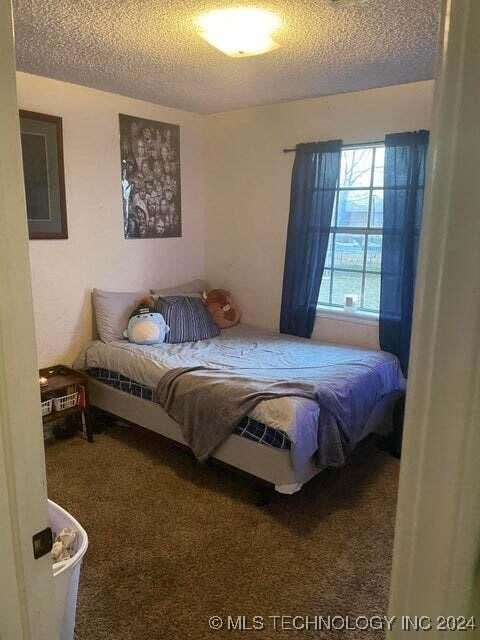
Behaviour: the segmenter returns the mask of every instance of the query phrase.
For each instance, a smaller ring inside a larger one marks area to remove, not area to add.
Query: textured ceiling
[[[440,0],[360,0],[332,2],[328,0],[261,0],[250,2],[228,0],[14,0],[18,69],[170,106],[207,113],[428,79],[432,78],[440,14]],[[204,10],[228,6],[258,6],[276,11],[281,15],[283,26],[274,36],[281,48],[262,56],[240,59],[230,58],[213,48],[197,35],[194,20]]]

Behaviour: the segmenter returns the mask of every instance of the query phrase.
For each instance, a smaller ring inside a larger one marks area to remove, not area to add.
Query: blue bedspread
[[[185,439],[199,459],[206,459],[233,430],[236,424],[260,402],[277,397],[292,396],[310,399],[316,402],[320,410],[316,433],[318,466],[338,466],[343,464],[347,455],[364,435],[365,426],[373,410],[385,395],[405,387],[397,358],[384,352],[322,343],[271,333],[262,332],[246,338],[237,337],[235,343],[226,345],[224,349],[217,349],[208,363],[196,363],[171,369],[159,381],[156,394],[157,399],[169,415],[180,424]]]

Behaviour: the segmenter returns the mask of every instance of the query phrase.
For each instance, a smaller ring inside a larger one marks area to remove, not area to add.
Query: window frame
[[[339,182],[335,189],[335,197],[334,210],[332,216],[332,223],[329,234],[329,244],[332,236],[331,259],[328,265],[324,264],[324,272],[330,272],[329,295],[329,302],[321,301],[319,296],[317,307],[320,313],[344,314],[349,316],[358,314],[373,319],[379,317],[379,309],[374,309],[364,306],[365,294],[365,287],[367,275],[373,275],[380,276],[381,271],[375,271],[367,268],[369,236],[381,236],[383,241],[383,227],[370,227],[372,218],[372,207],[373,195],[375,191],[385,191],[383,183],[381,186],[374,184],[376,154],[378,149],[385,149],[384,141],[377,141],[363,143],[342,145],[341,153],[348,150],[373,149],[369,186],[341,187]],[[368,191],[368,205],[366,227],[346,227],[338,226],[338,209],[341,192],[351,192],[354,191]],[[335,261],[335,239],[337,234],[356,235],[365,238],[365,244],[362,269],[351,269],[339,267],[334,267]],[[362,278],[360,295],[360,299],[355,311],[345,309],[344,305],[332,303],[334,276],[335,272],[340,272],[360,274]]]

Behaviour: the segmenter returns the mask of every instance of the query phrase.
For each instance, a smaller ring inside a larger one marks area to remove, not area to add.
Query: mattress
[[[195,343],[165,344],[150,346],[132,344],[125,340],[107,343],[97,340],[86,346],[75,362],[75,368],[82,369],[100,368],[117,372],[141,385],[155,389],[162,375],[173,368],[187,366],[192,363],[214,363],[219,356],[236,361],[254,352],[259,337],[270,333],[245,325],[239,325],[223,331],[220,336]],[[253,420],[286,433],[293,443],[296,439],[297,425],[302,425],[302,430],[309,429],[312,433],[316,431],[319,418],[319,408],[316,403],[305,398],[289,397],[264,401],[257,405],[249,415]]]
[[[265,425],[250,417],[246,416],[235,428],[233,433],[263,445],[278,449],[283,449],[287,450],[291,448],[291,442],[287,434],[281,430]],[[128,378],[116,372],[100,368],[91,368],[87,373],[97,380],[131,395],[141,398],[148,401],[154,402],[154,390],[150,387]]]
[[[362,379],[370,379],[375,396],[378,400],[402,388],[404,382],[397,360],[389,354],[371,350],[299,339],[240,324],[222,332],[220,336],[203,341],[149,346],[132,344],[126,340],[116,341],[107,344],[97,340],[87,345],[74,363],[75,368],[87,370],[98,369],[116,373],[124,377],[123,383],[140,393],[147,393],[140,388],[156,389],[163,377],[172,370],[194,366],[221,369],[235,368],[247,376],[251,372],[266,379],[274,376],[292,380],[332,374],[335,397],[342,403],[355,399],[355,409],[364,410],[366,402],[362,395],[365,389]],[[294,394],[263,399],[249,412],[247,422],[240,423],[246,437],[254,436],[252,429],[261,430],[267,440],[274,430],[289,440],[289,453],[294,469],[302,468],[314,455],[321,466],[341,463],[344,458],[342,450],[346,441],[345,454],[374,428],[370,420],[358,422],[353,428],[346,424],[347,432],[340,437],[332,416],[314,399]],[[333,452],[339,462],[333,461]],[[371,394],[369,386],[366,391]]]

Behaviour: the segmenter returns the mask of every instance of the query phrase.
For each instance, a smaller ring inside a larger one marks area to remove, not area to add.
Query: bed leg
[[[379,444],[379,448],[390,453],[393,456],[399,459],[401,458],[402,443],[403,437],[403,428],[405,404],[405,395],[396,401],[393,413],[393,431],[383,439]]]
[[[279,493],[287,495],[291,495],[298,492],[303,487],[302,483],[291,483],[287,484],[275,485],[275,490]]]

